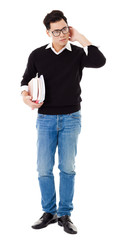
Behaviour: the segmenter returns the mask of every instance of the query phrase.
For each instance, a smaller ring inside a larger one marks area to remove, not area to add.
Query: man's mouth
[[[65,41],[67,39],[63,38],[65,39],[60,39],[60,41]]]

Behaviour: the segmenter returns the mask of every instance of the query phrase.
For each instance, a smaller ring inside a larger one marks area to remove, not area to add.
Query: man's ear
[[[50,37],[51,37],[51,35],[47,29],[46,30],[46,34]]]

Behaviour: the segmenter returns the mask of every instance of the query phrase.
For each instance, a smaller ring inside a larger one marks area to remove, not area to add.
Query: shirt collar
[[[59,54],[66,49],[70,51],[72,51],[72,50],[71,46],[69,42],[67,42],[66,46],[63,48],[58,52],[56,52],[52,45],[52,43],[49,43],[46,47],[45,49],[47,49],[51,48],[54,53],[58,55]]]

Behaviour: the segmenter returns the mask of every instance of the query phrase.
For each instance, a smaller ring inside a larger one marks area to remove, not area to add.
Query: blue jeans
[[[68,215],[70,216],[73,209],[73,202],[74,189],[75,173],[76,175],[75,168],[75,157],[77,153],[77,148],[78,136],[81,131],[81,110],[73,113],[68,114],[50,115],[42,114],[38,114],[36,123],[37,133],[37,165],[38,177],[41,194],[41,202],[43,211],[48,212],[53,214],[57,213],[59,217],[64,215]],[[55,154],[57,145],[58,147],[58,167],[60,171],[59,200],[60,198],[58,210],[56,204],[56,196],[55,185],[54,181],[53,168],[55,160]]]

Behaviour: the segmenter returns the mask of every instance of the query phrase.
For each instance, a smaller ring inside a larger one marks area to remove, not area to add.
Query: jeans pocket
[[[44,114],[40,114],[38,113],[36,121],[36,127],[37,129],[39,125],[43,120],[46,115]]]
[[[69,114],[69,118],[70,117],[77,119],[81,119],[81,111],[79,109],[79,111],[72,113]]]
[[[41,114],[39,112],[37,118],[40,119],[45,117],[47,115],[45,114]]]

